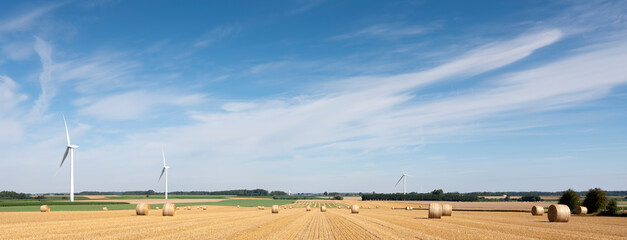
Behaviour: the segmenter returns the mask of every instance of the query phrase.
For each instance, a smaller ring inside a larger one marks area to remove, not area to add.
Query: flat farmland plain
[[[309,213],[302,207],[287,209],[280,208],[279,214],[272,214],[269,207],[264,210],[247,207],[209,206],[207,210],[178,210],[175,217],[163,217],[160,210],[151,210],[148,216],[136,216],[133,210],[77,212],[22,212],[0,213],[0,238],[7,239],[166,239],[623,239],[627,238],[627,218],[617,217],[572,216],[569,223],[549,223],[546,216],[532,216],[528,213],[516,212],[453,212],[453,216],[440,219],[427,219],[427,210],[402,210],[387,208],[360,209],[360,214],[351,214],[348,209],[329,208],[324,213],[314,207]]]

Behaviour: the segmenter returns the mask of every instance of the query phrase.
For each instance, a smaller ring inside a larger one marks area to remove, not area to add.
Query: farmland
[[[0,202],[0,212],[38,212],[41,205],[50,205],[53,211],[100,211],[105,206],[110,210],[129,210],[134,209],[138,203],[149,203],[153,209],[157,207],[162,207],[165,201],[163,198],[157,199],[151,197],[147,198],[139,196],[132,196],[126,199],[122,199],[115,197],[106,196],[91,200],[80,200],[70,204],[67,200],[59,201],[46,201],[42,202],[36,201],[14,200],[4,200]],[[245,198],[218,196],[206,196],[209,198],[202,198],[203,196],[180,196],[179,198],[169,199],[168,202],[175,203],[179,206],[195,206],[199,205],[210,206],[240,206],[245,207],[264,206],[269,207],[273,205],[281,205],[293,203],[296,200],[276,200],[269,198]]]
[[[528,213],[518,212],[454,212],[453,216],[440,219],[427,219],[427,210],[394,210],[387,206],[401,205],[395,202],[362,202],[364,207],[359,214],[351,214],[347,209],[329,208],[324,214],[314,207],[310,213],[301,208],[307,205],[348,205],[354,201],[299,201],[291,205],[292,209],[280,209],[279,214],[272,214],[269,209],[263,210],[247,207],[209,206],[207,210],[178,210],[175,217],[162,217],[160,210],[152,210],[148,216],[136,216],[134,210],[104,211],[91,212],[83,211],[66,212],[54,210],[48,213],[30,212],[9,212],[0,213],[0,234],[3,238],[44,239],[108,238],[113,239],[140,239],[147,238],[170,239],[189,239],[193,238],[210,239],[387,239],[411,238],[432,239],[522,239],[530,238],[545,239],[624,239],[627,235],[627,218],[613,217],[572,216],[569,223],[549,223],[546,216],[535,217]],[[376,204],[381,208],[366,208]]]

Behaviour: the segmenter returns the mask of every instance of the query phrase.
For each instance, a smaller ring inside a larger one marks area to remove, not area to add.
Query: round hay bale
[[[279,206],[277,205],[273,205],[272,208],[272,213],[279,213]]]
[[[452,214],[452,205],[450,204],[442,204],[442,216],[451,216]]]
[[[379,206],[374,207],[377,208],[379,208]]]
[[[359,212],[359,206],[357,205],[352,205],[351,208],[351,213],[356,214],[360,213]]]
[[[342,206],[337,206],[339,210],[340,208],[341,210]]]
[[[411,210],[411,207],[410,206],[406,206],[405,210],[406,209],[407,210]]]
[[[107,207],[103,207],[103,211],[108,211],[108,208]]]
[[[370,205],[369,207],[368,205],[368,209],[371,209]]]
[[[570,218],[570,210],[568,206],[567,205],[559,204],[554,204],[549,207],[548,214],[548,218],[550,222],[568,222]]]
[[[207,210],[207,207],[205,206],[204,205],[203,210]]]
[[[176,206],[175,204],[167,203],[169,204],[164,204],[162,212],[163,217],[164,216],[174,216],[176,211]]]
[[[576,214],[579,215],[586,215],[588,211],[587,208],[588,207],[582,206],[578,206],[575,210]]]
[[[189,206],[188,205],[187,210],[192,210],[192,208],[193,207]]]
[[[326,207],[327,206],[323,205],[320,207],[320,211],[322,212],[326,212]]]
[[[292,206],[289,206],[289,209],[292,209]]]
[[[442,215],[442,204],[436,203],[432,203],[430,204],[429,205],[429,213],[428,218],[431,219],[440,219]]]
[[[311,207],[309,205],[306,207],[306,211],[311,211]]]
[[[542,216],[544,213],[544,208],[541,206],[533,206],[531,211],[533,216]]]
[[[395,209],[395,207],[391,207],[391,209]]]
[[[136,215],[148,215],[150,210],[150,204],[142,203],[138,203],[136,207]]]
[[[50,212],[50,206],[48,205],[44,205],[40,206],[40,212]]]

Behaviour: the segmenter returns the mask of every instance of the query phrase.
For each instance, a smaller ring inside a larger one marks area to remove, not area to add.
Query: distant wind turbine
[[[65,126],[67,142],[67,146],[61,163],[56,173],[55,172],[55,176],[61,168],[63,164],[69,153],[70,157],[70,202],[74,202],[74,149],[78,148],[80,146],[75,145],[71,145],[70,140],[69,133],[66,120],[64,116],[63,114],[63,117]]]
[[[166,165],[166,162],[164,150],[162,148],[163,164],[163,168],[160,176],[158,181],[158,183],[164,174],[165,172],[165,185],[166,183],[165,192],[165,198],[167,201],[168,197],[168,169],[171,167]]]
[[[408,176],[412,176],[407,174],[403,171],[402,170],[402,175],[400,179],[398,181],[395,186],[397,186],[400,181],[403,180],[403,193],[405,194],[407,193],[406,186],[406,177]]]

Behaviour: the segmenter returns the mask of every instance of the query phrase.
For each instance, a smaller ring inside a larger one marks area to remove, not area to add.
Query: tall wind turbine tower
[[[165,185],[166,183],[165,190],[165,198],[167,201],[168,197],[168,169],[171,167],[166,165],[166,162],[164,150],[162,148],[163,164],[163,168],[160,176],[158,181],[160,181],[165,172]]]
[[[397,186],[400,181],[403,180],[403,194],[406,194],[407,193],[406,186],[406,180],[407,176],[411,176],[407,174],[403,171],[402,170],[402,175],[400,179],[398,181],[395,186]]]
[[[69,133],[66,120],[64,116],[63,114],[63,116],[66,133],[67,145],[66,150],[62,159],[62,161],[57,172],[60,170],[69,153],[70,157],[70,202],[74,202],[74,149],[78,148],[79,146],[70,144],[70,140]]]

